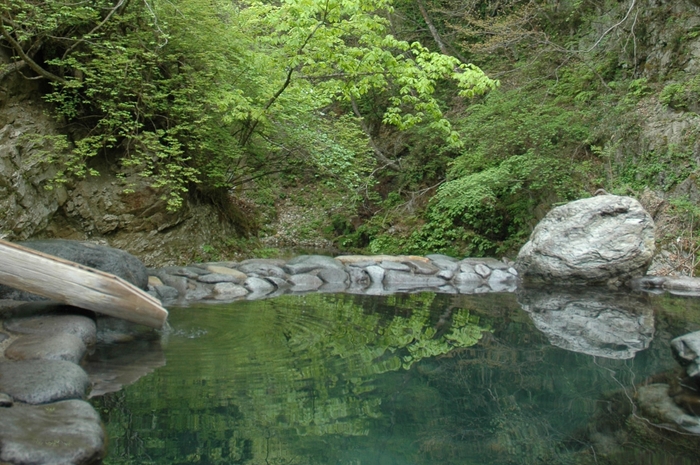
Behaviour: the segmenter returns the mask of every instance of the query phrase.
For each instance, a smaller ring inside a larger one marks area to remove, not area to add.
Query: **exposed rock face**
[[[636,353],[649,347],[654,335],[654,321],[652,308],[647,303],[628,294],[595,291],[591,289],[581,288],[569,290],[558,289],[554,293],[547,289],[524,289],[519,292],[518,299],[524,310],[528,312],[536,327],[547,336],[552,345],[571,351],[613,359],[632,359]]]
[[[643,275],[651,262],[654,251],[654,223],[650,216],[637,201],[629,197],[605,195],[572,202],[551,210],[534,230],[529,240],[521,250],[516,261],[516,268],[525,283],[585,284],[592,285],[605,284],[615,286],[623,285],[629,280]]]

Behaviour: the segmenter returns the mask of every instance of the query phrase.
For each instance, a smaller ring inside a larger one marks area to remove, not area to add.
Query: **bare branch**
[[[27,55],[21,46],[4,27],[5,22],[5,18],[0,18],[0,32],[2,35],[10,44],[15,51],[26,64],[34,71],[41,76],[52,81],[65,85],[69,84],[67,80],[46,70],[40,66],[31,58]]]
[[[385,156],[384,154],[376,144],[373,139],[371,133],[362,116],[360,112],[356,101],[354,97],[351,97],[351,102],[353,110],[356,116],[360,121],[360,125],[363,131],[367,136],[369,140],[370,145],[378,160],[386,166],[396,171],[400,171],[400,167],[396,163]]]

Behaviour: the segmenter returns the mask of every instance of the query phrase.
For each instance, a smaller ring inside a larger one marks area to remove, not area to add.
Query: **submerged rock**
[[[654,251],[654,224],[651,217],[636,200],[629,197],[605,195],[575,201],[553,209],[535,228],[529,240],[518,253],[516,268],[525,283],[539,283],[605,285],[619,286],[636,277],[643,276],[651,262]]]
[[[700,417],[690,415],[678,406],[669,395],[669,385],[659,383],[646,386],[642,386],[637,389],[636,399],[642,413],[651,423],[667,429],[674,429],[681,432],[688,432],[696,434],[700,434]]]
[[[685,369],[688,376],[694,380],[698,387],[700,387],[700,331],[696,331],[676,338],[671,341],[671,346],[674,356]]]

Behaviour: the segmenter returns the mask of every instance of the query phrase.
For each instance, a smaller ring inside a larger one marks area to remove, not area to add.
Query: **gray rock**
[[[416,259],[407,259],[404,263],[409,265],[414,273],[419,274],[429,275],[433,275],[439,272],[440,268],[427,261],[424,261]]]
[[[281,268],[286,264],[286,261],[282,259],[265,259],[257,258],[255,259],[250,259],[244,260],[237,264],[231,265],[233,267],[237,267],[243,265],[248,265],[252,264],[259,265],[269,265]]]
[[[156,276],[160,277],[164,273],[173,276],[178,276],[196,280],[200,276],[210,274],[211,272],[198,267],[191,266],[183,267],[179,267],[171,266],[169,267],[165,267],[157,271],[156,272]]]
[[[348,286],[347,283],[324,283],[319,289],[320,292],[327,293],[344,293],[347,289]]]
[[[436,276],[443,279],[447,281],[451,281],[453,279],[455,275],[455,271],[443,269],[442,269],[436,273]]]
[[[332,268],[344,270],[344,265],[340,261],[328,256],[316,255],[301,255],[289,260],[283,268],[290,274],[299,274],[306,273],[321,268]]]
[[[512,264],[492,258],[466,258],[460,261],[460,265],[470,265],[474,267],[480,264],[486,266],[491,269],[497,269],[504,270],[512,266]]]
[[[259,277],[274,277],[286,279],[288,275],[283,268],[272,263],[254,261],[240,264],[237,269],[241,272],[247,275],[255,275]]]
[[[668,278],[663,276],[645,276],[630,280],[629,284],[632,289],[639,290],[658,289],[662,289],[665,282]]]
[[[157,275],[162,281],[165,285],[173,288],[177,290],[179,297],[183,297],[187,294],[189,280],[186,277],[169,275],[164,273]]]
[[[487,266],[481,263],[479,263],[474,266],[474,272],[478,275],[483,278],[488,278],[491,273],[491,269]]]
[[[618,287],[633,278],[643,276],[650,264],[654,253],[654,224],[651,217],[636,200],[629,197],[604,195],[575,201],[551,210],[535,228],[529,240],[519,252],[516,267],[521,277],[526,283],[589,284],[604,284]]]
[[[452,272],[456,272],[460,267],[460,265],[456,259],[450,259],[450,257],[443,258],[443,256],[427,256],[430,257],[435,257],[431,259],[432,264],[441,270],[451,271]]]
[[[464,273],[473,273],[475,272],[474,265],[470,263],[460,263],[459,268],[460,271]]]
[[[389,270],[409,272],[411,271],[411,267],[408,265],[401,262],[384,260],[379,263],[379,266],[385,270]]]
[[[658,383],[637,387],[636,397],[637,403],[641,411],[641,416],[648,419],[653,424],[662,424],[666,428],[671,427],[678,431],[700,434],[700,417],[689,415],[678,406],[674,402],[668,394],[669,386],[665,384]]]
[[[210,273],[210,274],[198,276],[197,281],[204,283],[208,283],[212,284],[222,282],[232,282],[236,284],[240,284],[242,282],[240,278],[231,274],[214,273]]]
[[[436,276],[424,275],[419,275],[393,270],[387,270],[385,274],[384,281],[385,287],[400,290],[411,290],[414,288],[433,288],[442,286],[446,284],[446,281]]]
[[[452,282],[456,285],[460,285],[467,284],[471,285],[471,283],[479,284],[484,282],[484,279],[482,277],[472,270],[473,271],[463,271],[455,275]]]
[[[219,300],[231,300],[242,297],[246,296],[249,292],[242,286],[231,283],[225,282],[215,284],[213,288],[213,295],[214,299]]]
[[[24,360],[64,360],[77,363],[82,359],[86,351],[86,346],[80,338],[72,334],[64,333],[47,336],[43,335],[24,335],[14,340],[5,351],[5,357],[9,360],[21,361]]]
[[[680,295],[699,296],[700,294],[700,278],[688,277],[666,277],[662,284],[662,288],[674,294]]]
[[[36,406],[17,404],[2,410],[2,421],[0,421],[0,462],[21,465],[45,464],[50,465],[84,465],[96,463],[105,456],[106,445],[104,431],[98,414],[89,403],[79,400],[68,400],[42,406]]]
[[[185,295],[185,299],[188,301],[196,301],[205,300],[213,296],[213,287],[217,285],[206,284],[193,281],[189,281],[187,287]],[[224,284],[223,282],[218,284]]]
[[[246,289],[253,293],[265,295],[270,293],[276,290],[276,286],[268,280],[261,278],[254,277],[250,277],[245,281],[244,285]]]
[[[289,282],[293,285],[292,290],[296,292],[302,292],[316,290],[320,288],[323,284],[323,281],[318,277],[314,275],[310,274],[297,274],[289,277]]]
[[[9,338],[9,335],[3,332],[0,332],[0,343],[1,343]]]
[[[536,327],[547,336],[552,345],[575,352],[612,359],[632,359],[636,353],[649,347],[654,335],[654,325],[653,310],[645,300],[625,293],[603,292],[582,288],[578,290],[562,289],[553,292],[551,288],[545,289],[521,289],[518,298],[523,309],[528,312]]]
[[[435,264],[436,261],[440,261],[456,263],[459,261],[457,258],[452,257],[442,254],[429,254],[425,257],[430,260]]]
[[[347,272],[343,269],[333,268],[324,268],[316,271],[315,275],[328,284],[343,284],[343,285],[349,281],[349,276]]]
[[[13,400],[8,394],[4,393],[0,393],[0,407],[4,407],[3,408],[12,406],[14,402]]]
[[[365,271],[369,277],[372,284],[382,284],[385,274],[385,270],[383,267],[376,265],[366,266]]]
[[[516,277],[506,271],[500,270],[493,270],[489,277],[488,281],[488,285],[492,291],[497,292],[512,292],[516,290],[517,284]]]
[[[700,331],[696,331],[676,338],[671,341],[671,348],[674,355],[681,365],[685,367],[687,375],[700,383]]]
[[[280,278],[272,276],[265,278],[266,279],[272,283],[278,288],[276,289],[287,289],[291,287],[291,285],[287,280]]]
[[[68,399],[83,398],[89,385],[88,376],[82,368],[75,364],[67,361],[31,360],[18,362],[8,361],[0,361],[0,391],[8,394],[16,400],[31,404],[40,404]]]
[[[359,290],[364,288],[370,285],[371,279],[368,273],[363,268],[359,268],[351,266],[348,266],[347,270],[350,276],[350,280],[351,286],[354,290]]]
[[[180,294],[176,288],[170,286],[164,285],[155,286],[155,290],[158,298],[163,302],[170,302],[174,301],[178,299]]]
[[[234,277],[238,280],[236,283],[239,284],[243,282],[247,279],[247,275],[239,270],[234,269],[230,267],[222,266],[214,264],[209,264],[206,268],[213,273],[230,275]]]
[[[94,320],[85,316],[79,315],[46,315],[24,318],[18,318],[5,321],[3,326],[9,331],[21,334],[50,336],[63,333],[68,334],[72,334],[78,337],[83,341],[85,345],[93,345],[96,341],[96,325]],[[69,305],[63,308],[70,309]]]
[[[137,258],[125,251],[110,247],[84,242],[59,239],[19,242],[20,245],[84,265],[96,269],[113,274],[146,291],[148,282],[148,271],[144,264]],[[18,299],[14,300],[29,300],[27,299]]]

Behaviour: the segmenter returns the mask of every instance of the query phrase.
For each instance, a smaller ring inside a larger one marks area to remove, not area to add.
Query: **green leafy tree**
[[[354,120],[321,113],[336,101],[353,101],[373,91],[385,92],[389,102],[381,121],[402,128],[425,123],[446,134],[454,144],[459,141],[433,95],[440,80],[453,79],[466,97],[486,91],[496,85],[477,68],[426,49],[420,44],[398,40],[389,33],[387,15],[392,8],[390,0],[354,1],[289,0],[281,3],[204,1],[195,0],[94,2],[77,7],[66,1],[17,0],[0,5],[0,32],[16,57],[9,71],[27,66],[54,87],[47,97],[71,128],[71,150],[51,155],[46,161],[62,165],[57,181],[89,173],[88,160],[101,152],[118,158],[124,172],[137,171],[163,192],[171,208],[178,208],[186,192],[197,183],[204,189],[228,189],[256,178],[302,166],[339,177],[351,188],[368,164],[350,128],[359,124]],[[305,140],[307,147],[286,144],[290,141]],[[316,145],[330,150],[313,150]]]

